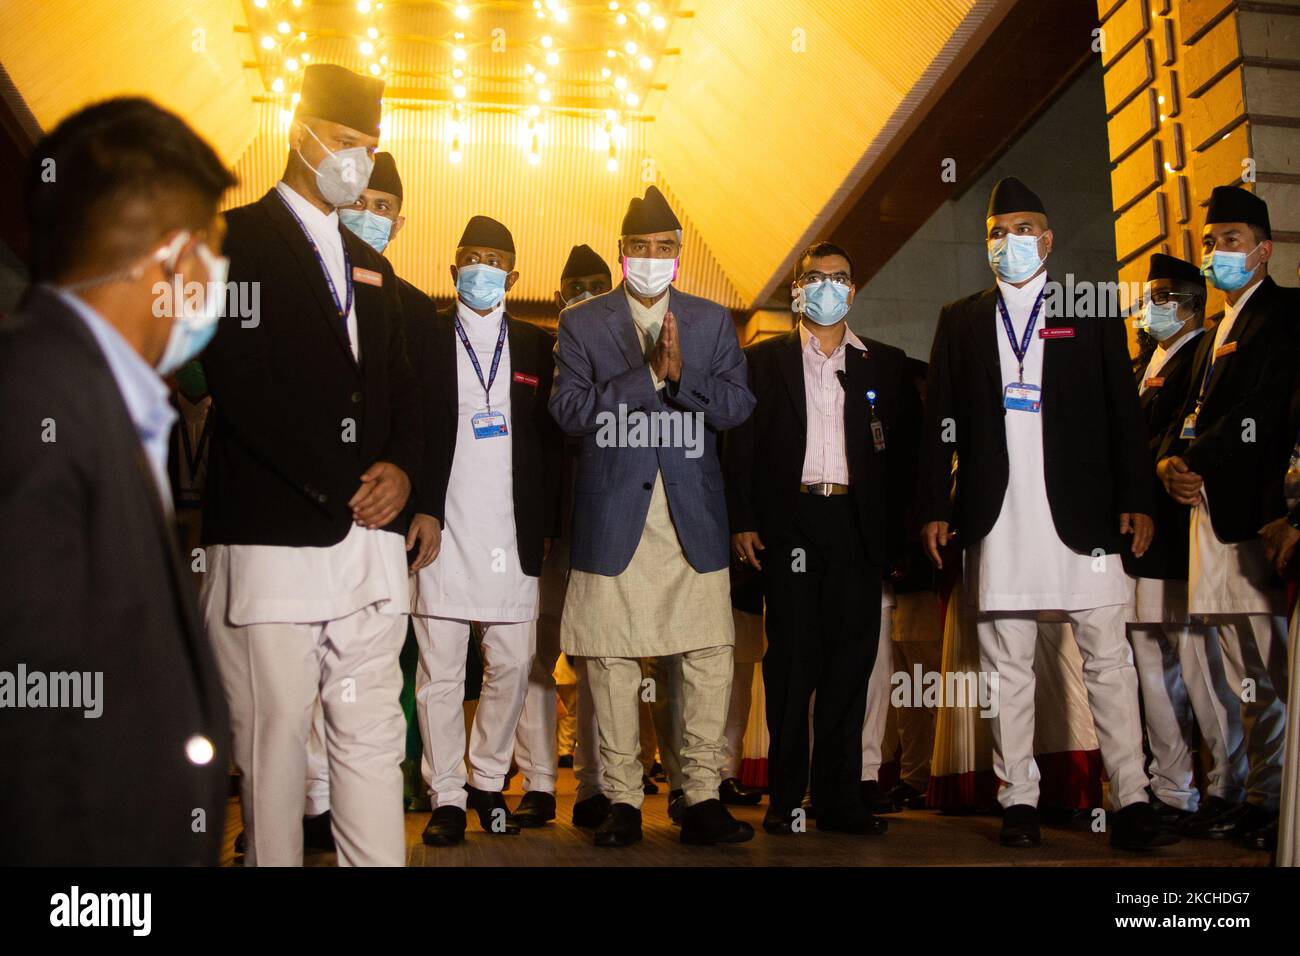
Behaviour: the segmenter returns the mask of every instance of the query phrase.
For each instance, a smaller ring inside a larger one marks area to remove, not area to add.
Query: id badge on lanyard
[[[457,316],[455,320],[455,329],[467,353],[479,381],[484,391],[486,408],[471,415],[472,432],[476,440],[495,438],[508,435],[508,427],[504,413],[491,407],[490,390],[497,374],[506,341],[507,321],[503,313],[499,333],[489,374],[485,381],[478,358]]]
[[[876,403],[877,393],[873,390],[867,390],[866,395],[870,405],[871,413],[870,428],[875,452],[881,452],[886,450],[886,438],[883,424],[876,414]]]
[[[1003,403],[1006,410],[1023,411],[1038,414],[1041,410],[1041,387],[1030,383],[1025,383],[1023,379],[1023,366],[1044,299],[1044,292],[1040,291],[1033,307],[1022,338],[1017,341],[1006,305],[999,290],[997,297],[998,310],[1009,342],[1018,364],[1018,381],[1005,385]]]

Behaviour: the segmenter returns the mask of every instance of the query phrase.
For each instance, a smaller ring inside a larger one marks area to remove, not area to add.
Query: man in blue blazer
[[[550,409],[563,431],[582,438],[575,488],[570,580],[560,628],[564,653],[588,658],[610,811],[594,836],[598,846],[626,846],[641,839],[642,770],[637,759],[641,673],[638,658],[680,655],[683,726],[681,757],[685,809],[682,815],[682,843],[707,845],[751,839],[753,827],[733,819],[718,798],[734,638],[729,596],[728,522],[717,445],[718,433],[743,423],[756,403],[746,384],[746,367],[729,314],[720,305],[673,290],[681,248],[681,225],[659,190],[651,186],[643,199],[634,198],[623,221],[619,246],[624,282],[612,291],[568,308],[561,315]]]

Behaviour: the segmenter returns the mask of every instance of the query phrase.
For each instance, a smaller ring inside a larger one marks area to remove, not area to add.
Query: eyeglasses
[[[797,286],[804,287],[826,281],[842,286],[850,286],[852,282],[851,276],[845,272],[830,274],[814,271],[810,271],[800,276],[796,281]]]
[[[1161,289],[1149,293],[1142,298],[1140,305],[1144,307],[1150,303],[1161,305],[1167,304],[1171,300],[1191,299],[1196,298],[1195,294],[1187,293],[1176,293],[1168,290]]]

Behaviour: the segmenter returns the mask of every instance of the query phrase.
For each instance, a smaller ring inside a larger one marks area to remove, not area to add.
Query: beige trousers
[[[681,762],[682,786],[687,806],[717,798],[725,746],[724,736],[733,672],[733,647],[723,644],[680,653],[682,729]],[[640,718],[642,672],[639,658],[596,657],[587,659],[587,669],[599,735],[599,747],[604,773],[604,794],[613,802],[640,808],[643,800],[642,780]]]

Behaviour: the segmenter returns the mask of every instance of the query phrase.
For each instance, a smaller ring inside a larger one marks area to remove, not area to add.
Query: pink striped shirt
[[[845,370],[845,347],[850,346],[865,352],[866,348],[854,333],[846,328],[843,340],[830,357],[823,355],[815,335],[801,322],[799,332],[801,342],[807,421],[805,452],[801,481],[805,484],[826,483],[848,484],[850,480],[844,429],[844,407],[845,393],[836,373]]]

